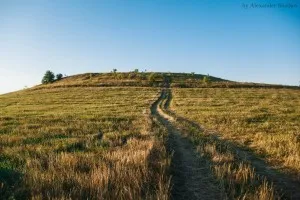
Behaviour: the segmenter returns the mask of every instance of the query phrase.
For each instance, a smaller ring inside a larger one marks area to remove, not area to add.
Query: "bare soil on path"
[[[151,111],[154,116],[167,128],[169,134],[167,144],[167,148],[169,152],[172,152],[171,170],[172,182],[171,199],[187,199],[191,200],[196,199],[203,199],[201,200],[210,199],[224,199],[224,198],[217,182],[214,178],[209,165],[205,159],[200,157],[191,144],[188,139],[184,138],[180,132],[171,124],[172,117],[163,112],[160,108],[161,103],[165,97],[164,91],[161,96],[153,106],[152,105]]]
[[[209,167],[205,167],[205,160],[197,157],[192,149],[192,144],[186,139],[182,137],[179,130],[171,123],[174,118],[179,122],[181,121],[189,124],[194,128],[204,131],[204,128],[200,125],[192,121],[176,115],[176,114],[168,109],[169,104],[171,100],[171,93],[168,89],[162,91],[162,94],[157,103],[152,109],[153,114],[157,115],[158,117],[167,128],[170,134],[169,139],[170,148],[174,151],[173,163],[177,165],[172,167],[173,173],[174,190],[172,194],[176,197],[180,194],[181,190],[188,192],[193,192],[195,189],[195,194],[192,199],[218,199],[222,198],[222,193],[218,189],[212,178],[206,179],[202,176],[204,172],[210,177]],[[282,199],[291,199],[300,200],[300,182],[287,174],[285,174],[273,168],[267,163],[256,155],[251,150],[242,148],[230,141],[220,138],[216,134],[214,139],[230,145],[235,152],[235,157],[240,160],[250,163],[257,173],[258,174],[274,184],[275,189],[281,194]],[[204,185],[207,192],[217,195],[215,196],[196,197],[197,193],[202,194],[195,187],[199,188]],[[167,107],[163,108],[168,111],[166,112],[160,109],[159,105],[162,101],[166,101],[164,105]],[[181,181],[184,186],[191,186],[191,188],[187,189],[183,187],[185,189],[180,189],[180,185]],[[201,182],[202,177],[205,181],[203,183],[194,183],[193,180],[196,182],[196,180]],[[193,164],[195,160],[201,161],[196,166]],[[183,172],[184,170],[188,170],[192,166],[192,172]],[[192,179],[193,173],[200,177]],[[177,200],[181,198],[173,198]],[[198,171],[199,167],[202,170]],[[186,179],[182,178],[186,176]]]

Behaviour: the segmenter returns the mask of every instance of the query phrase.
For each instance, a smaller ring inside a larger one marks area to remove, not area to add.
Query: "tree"
[[[60,73],[58,74],[56,74],[56,80],[61,80],[63,77],[64,76]]]
[[[117,71],[118,70],[114,68],[113,71],[113,73],[116,73]]]
[[[49,70],[47,70],[42,80],[42,84],[46,84],[54,82],[54,80],[55,76],[53,72]]]
[[[139,72],[139,69],[135,69],[134,72],[137,73]]]

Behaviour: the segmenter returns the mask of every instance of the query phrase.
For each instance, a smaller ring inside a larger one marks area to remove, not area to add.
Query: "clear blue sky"
[[[0,94],[38,84],[46,70],[50,69],[56,73],[61,73],[69,75],[88,72],[107,72],[117,67],[118,71],[128,71],[136,68],[151,71],[194,72],[239,81],[260,82],[298,85],[300,80],[300,1],[294,0],[285,0],[271,1],[255,0],[251,1],[243,0],[222,1],[198,0],[180,1],[160,0],[145,0],[69,1],[46,1],[42,0],[30,1],[0,0]],[[253,3],[290,3],[298,5],[293,8],[251,8],[245,9],[243,5]]]

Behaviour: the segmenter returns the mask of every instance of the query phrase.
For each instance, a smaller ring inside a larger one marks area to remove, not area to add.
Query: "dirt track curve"
[[[173,116],[178,120],[187,122],[195,128],[203,130],[201,126],[184,118],[176,116],[176,114],[168,110],[168,114],[161,109],[164,101],[167,101],[166,106],[168,106],[170,99],[170,90],[166,89],[163,89],[160,97],[153,105],[151,109],[152,114],[167,128],[169,134],[168,141],[168,151],[173,152],[173,156],[171,164],[171,171],[173,187],[171,193],[172,199],[227,199],[220,190],[210,170],[210,168],[206,160],[198,155],[193,148],[193,146],[188,139],[183,137],[179,130],[172,124]],[[292,178],[288,175],[279,172],[271,167],[264,161],[256,156],[253,152],[246,150],[240,148],[233,143],[231,143],[232,147],[235,149],[235,153],[238,159],[250,162],[255,169],[256,173],[266,178],[268,181],[273,182],[276,190],[281,194],[283,199],[291,199],[300,200],[300,182]],[[225,142],[230,144],[229,140]],[[216,139],[221,141],[223,139]]]
[[[185,138],[182,135],[171,123],[172,117],[162,111],[160,108],[162,101],[166,98],[164,90],[157,102],[153,105],[151,110],[153,115],[155,115],[160,122],[167,128],[169,134],[167,147],[169,152],[173,152],[173,155],[171,165],[172,186],[171,195],[172,199],[190,199],[188,200],[199,199],[203,200],[210,199],[222,199],[222,193],[219,188],[217,183],[212,174],[209,166],[205,159],[199,157],[193,148],[193,145]]]

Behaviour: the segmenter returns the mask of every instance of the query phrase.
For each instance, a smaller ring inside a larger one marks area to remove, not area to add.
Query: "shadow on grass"
[[[150,174],[149,178],[144,183],[142,187],[142,199],[146,199],[147,196],[149,196],[149,192],[152,194],[152,198],[156,197],[158,199],[170,199],[171,191],[170,172],[168,160],[170,160],[171,156],[167,153],[163,143],[159,143],[161,142],[160,140],[156,140],[154,143],[152,148],[147,158],[147,165],[148,171]]]
[[[0,199],[28,199],[29,195],[25,187],[22,187],[22,180],[23,174],[17,170],[17,166],[18,164],[12,159],[8,157],[2,156],[0,156]]]
[[[63,134],[57,134],[55,135],[48,135],[41,137],[35,137],[27,138],[23,140],[23,144],[29,144],[27,145],[38,144],[43,143],[51,140],[58,139],[64,139],[68,138],[68,136]]]

